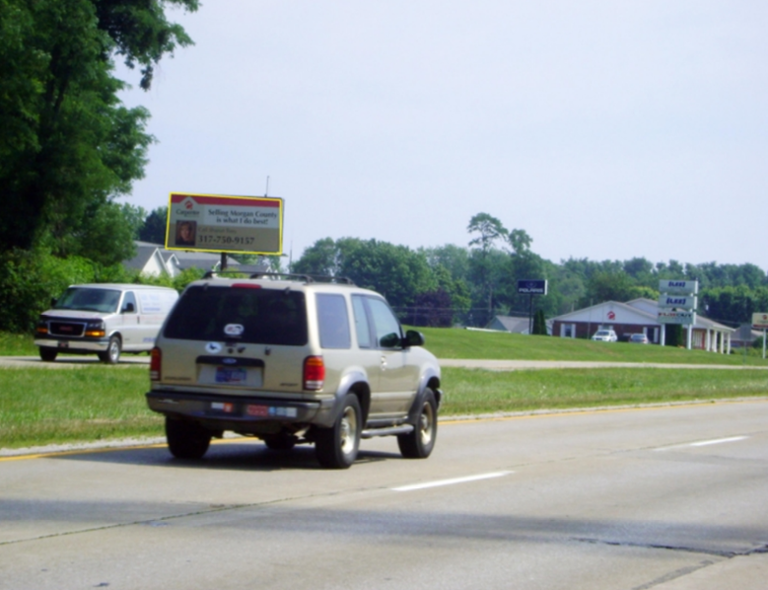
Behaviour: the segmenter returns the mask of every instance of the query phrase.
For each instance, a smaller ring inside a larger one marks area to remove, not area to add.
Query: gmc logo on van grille
[[[82,336],[84,332],[84,324],[76,323],[55,322],[51,322],[50,326],[50,330],[53,335],[76,336]]]

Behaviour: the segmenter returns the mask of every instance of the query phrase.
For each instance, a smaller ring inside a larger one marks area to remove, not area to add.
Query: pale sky
[[[768,3],[763,0],[325,0],[205,0],[198,13],[170,12],[170,19],[181,23],[197,44],[161,61],[149,93],[138,89],[138,72],[127,75],[135,89],[122,95],[127,105],[143,104],[153,114],[148,129],[160,142],[151,147],[146,175],[126,201],[150,210],[167,204],[169,192],[256,196],[268,195],[285,199],[284,250],[295,258],[320,238],[373,238],[415,248],[468,243],[467,225],[472,216],[483,211],[500,219],[507,229],[522,228],[533,238],[532,251],[554,262],[574,258],[625,260],[636,256],[658,261],[752,263],[768,270],[765,221],[768,217]]]

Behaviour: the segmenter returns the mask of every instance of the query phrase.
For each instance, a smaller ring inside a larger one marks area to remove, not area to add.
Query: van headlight
[[[104,322],[99,320],[100,321],[90,321],[86,324],[85,335],[87,337],[102,338],[106,335]]]

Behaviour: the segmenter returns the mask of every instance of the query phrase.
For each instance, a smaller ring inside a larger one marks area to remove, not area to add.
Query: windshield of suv
[[[165,337],[175,339],[229,341],[233,340],[244,343],[300,346],[308,342],[305,299],[303,292],[261,288],[200,286],[189,287],[179,300],[168,319],[164,332]]]
[[[112,313],[116,312],[120,296],[120,291],[116,290],[87,288],[69,288],[65,292],[59,299],[55,305],[55,309],[66,310],[93,311],[97,312]]]

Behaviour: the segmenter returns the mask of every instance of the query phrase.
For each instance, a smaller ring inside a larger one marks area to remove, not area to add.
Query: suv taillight
[[[323,358],[322,356],[310,356],[305,359],[303,371],[303,389],[311,391],[318,391],[323,388],[325,375],[325,368]]]
[[[161,376],[162,353],[160,348],[156,347],[151,350],[150,356],[150,364],[149,375],[151,381],[160,381]]]

